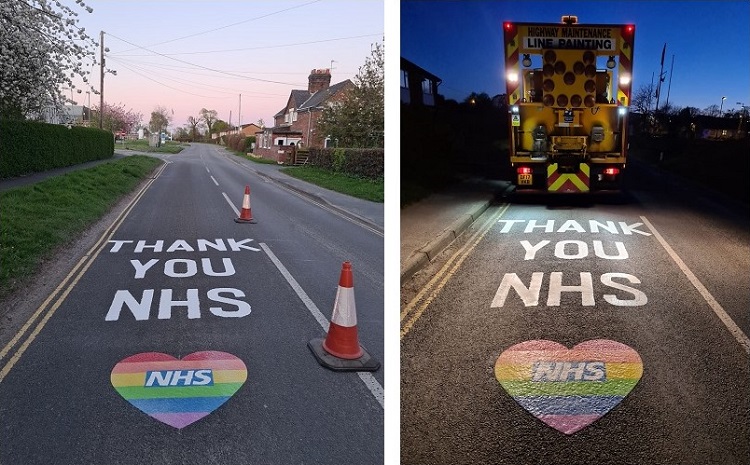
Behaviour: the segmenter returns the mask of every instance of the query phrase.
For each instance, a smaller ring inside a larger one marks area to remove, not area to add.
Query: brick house
[[[308,90],[292,90],[285,106],[274,117],[274,126],[256,132],[256,145],[254,155],[283,162],[287,159],[287,154],[300,147],[326,147],[326,135],[317,133],[317,123],[325,107],[344,98],[354,85],[350,79],[330,86],[331,76],[330,69],[312,69],[308,79]]]
[[[243,124],[241,128],[241,134],[245,137],[255,136],[258,132],[264,129],[253,123],[248,124]],[[229,130],[211,134],[212,141],[223,136],[228,135],[238,134],[238,130],[236,127]]]

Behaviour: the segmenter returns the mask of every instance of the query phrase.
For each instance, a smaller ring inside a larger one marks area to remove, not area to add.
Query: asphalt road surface
[[[113,230],[83,261],[81,267],[3,353],[0,375],[0,464],[303,464],[383,464],[383,369],[373,373],[335,372],[320,366],[306,345],[310,339],[325,337],[323,326],[331,318],[343,262],[352,263],[359,341],[375,359],[383,361],[383,232],[320,205],[254,172],[216,146],[195,144],[178,155],[165,156],[166,166]],[[257,224],[236,224],[246,184],[250,186],[251,213]]]
[[[738,212],[730,202],[704,196],[698,189],[633,168],[628,195],[618,199],[522,198],[496,202],[441,258],[402,287],[401,352],[401,455],[403,464],[653,464],[750,464],[750,284],[750,228],[746,210]]]

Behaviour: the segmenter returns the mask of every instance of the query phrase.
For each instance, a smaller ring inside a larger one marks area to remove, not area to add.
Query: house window
[[[292,122],[298,121],[297,120],[297,111],[294,110],[296,109],[292,109],[291,112],[292,118]]]
[[[408,82],[408,71],[404,70],[401,70],[401,87],[403,88],[407,88],[409,87]]]
[[[427,79],[422,80],[422,90],[424,94],[432,94],[432,88],[431,81]]]

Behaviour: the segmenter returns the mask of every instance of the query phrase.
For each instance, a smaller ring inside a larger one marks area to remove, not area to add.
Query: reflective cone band
[[[337,357],[350,360],[362,357],[363,351],[359,344],[358,340],[355,297],[354,296],[352,270],[350,262],[343,262],[337,294],[327,336],[323,345],[324,350]]]
[[[250,204],[250,190],[249,185],[246,185],[244,194],[242,207],[241,212],[239,217],[235,219],[235,222],[242,223],[256,223],[252,215]]]
[[[343,263],[332,316],[325,339],[321,338],[312,339],[308,343],[308,347],[320,365],[326,368],[336,371],[377,371],[382,364],[368,354],[367,349],[359,344],[358,337],[357,322],[351,263],[347,261]]]

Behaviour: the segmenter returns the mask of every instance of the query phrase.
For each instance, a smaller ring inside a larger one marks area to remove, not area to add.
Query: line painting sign
[[[606,414],[621,402],[637,384],[643,373],[643,363],[638,353],[629,346],[612,340],[600,339],[583,342],[570,349],[556,342],[544,340],[534,340],[522,342],[507,349],[498,358],[494,368],[496,379],[509,395],[522,407],[541,421],[565,434],[570,435],[586,427]]]
[[[157,420],[178,429],[182,429],[208,415],[225,403],[237,392],[247,379],[247,370],[243,361],[232,354],[218,351],[201,351],[187,355],[180,360],[170,355],[156,352],[139,353],[128,357],[117,363],[112,370],[110,378],[113,386],[120,395],[138,409]]]

